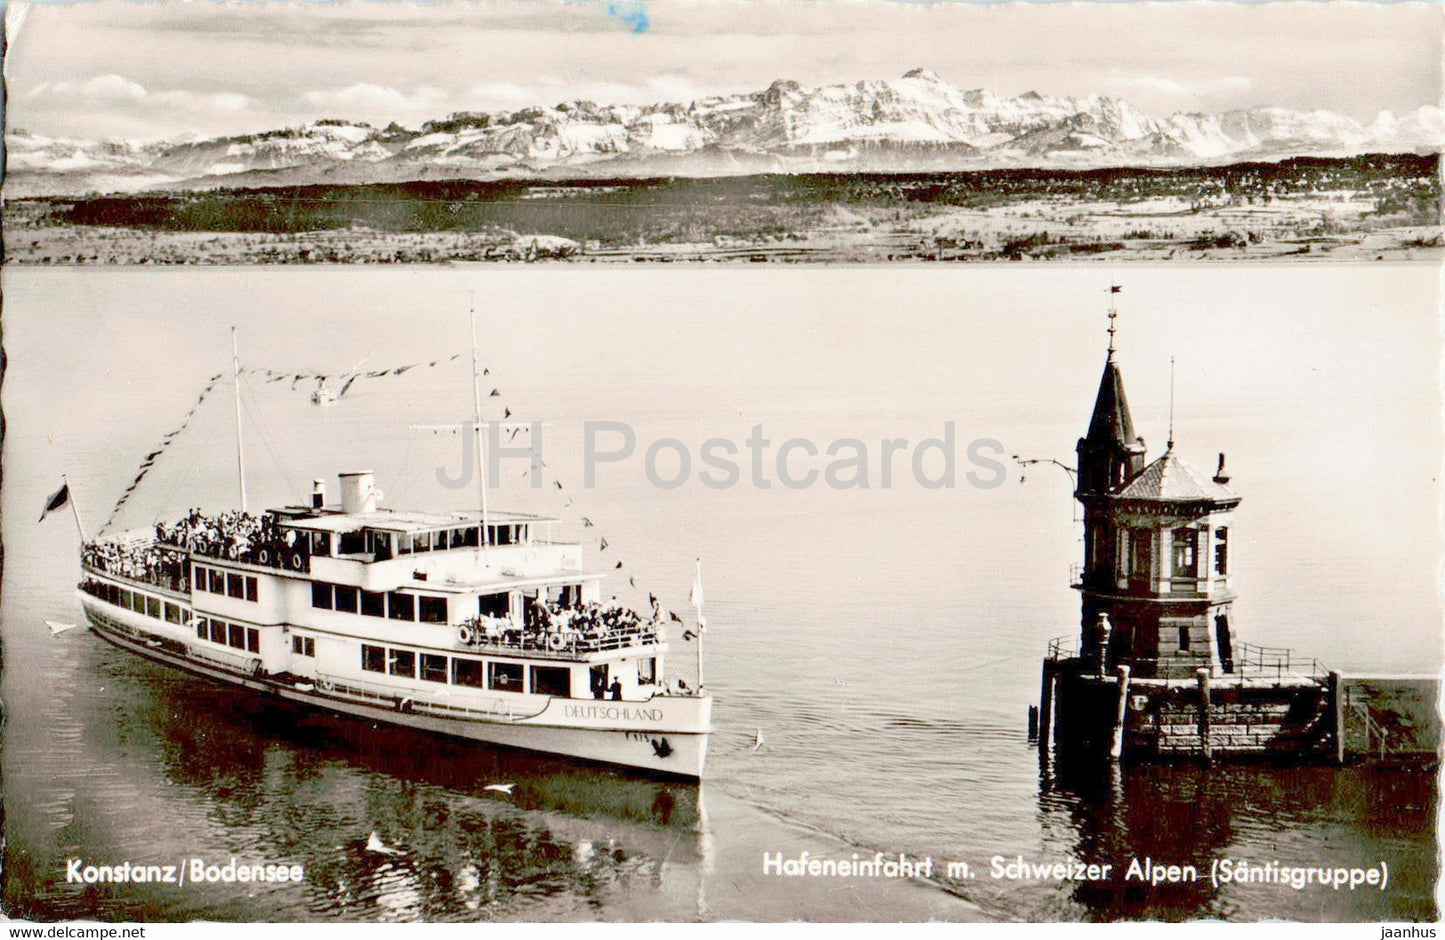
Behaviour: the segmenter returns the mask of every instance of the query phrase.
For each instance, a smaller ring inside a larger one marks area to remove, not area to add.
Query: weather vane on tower
[[[1114,297],[1123,290],[1121,285],[1111,283],[1109,290],[1111,301],[1108,315],[1109,323],[1107,330],[1109,335],[1108,358],[1112,360],[1115,350],[1114,338],[1116,331],[1116,321],[1118,314]]]

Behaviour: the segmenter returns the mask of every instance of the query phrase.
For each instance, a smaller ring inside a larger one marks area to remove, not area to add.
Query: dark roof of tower
[[[1158,501],[1183,502],[1218,501],[1238,501],[1240,497],[1227,486],[1216,482],[1168,450],[1140,473],[1116,494],[1119,498]]]
[[[1090,421],[1086,439],[1090,443],[1109,441],[1130,445],[1136,443],[1137,439],[1129,409],[1120,372],[1111,352],[1106,363]]]

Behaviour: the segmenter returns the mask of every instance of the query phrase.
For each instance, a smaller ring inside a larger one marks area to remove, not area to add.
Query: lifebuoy
[[[237,560],[239,556],[238,548],[233,544],[226,549],[226,557],[230,560]]]
[[[471,628],[467,625],[463,625],[458,628],[457,636],[460,643],[468,646],[472,645],[475,639],[475,635]]]
[[[290,556],[290,566],[293,570],[298,571],[302,570],[302,555],[298,552],[293,552]]]
[[[258,553],[258,560],[261,565],[266,566],[270,564],[270,553],[268,548],[261,548]]]
[[[547,639],[547,646],[550,650],[559,651],[565,647],[566,641],[562,634],[558,633],[550,633]]]

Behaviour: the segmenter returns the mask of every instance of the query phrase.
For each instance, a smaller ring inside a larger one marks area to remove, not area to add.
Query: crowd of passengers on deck
[[[263,551],[268,553],[267,562],[275,561],[283,550],[297,548],[297,533],[291,530],[281,533],[270,514],[259,516],[239,511],[230,511],[215,515],[208,515],[194,508],[184,519],[171,524],[157,523],[154,529],[157,541],[188,548],[199,554],[257,563]]]
[[[476,642],[536,648],[566,649],[640,643],[663,638],[664,632],[660,610],[654,609],[652,620],[644,620],[637,612],[614,603],[604,604],[593,602],[570,605],[549,602],[530,607],[520,630],[510,618],[481,616],[465,625]]]
[[[138,545],[134,546],[116,542],[91,542],[82,547],[82,561],[88,568],[136,581],[142,581],[179,592],[188,591],[187,562],[183,553],[154,544]]]

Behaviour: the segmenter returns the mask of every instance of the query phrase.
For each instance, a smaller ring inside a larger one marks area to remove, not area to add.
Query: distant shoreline
[[[11,198],[5,204],[5,256],[11,264],[118,265],[525,262],[615,263],[1104,262],[1435,260],[1445,255],[1438,157],[1372,156],[1166,171],[1141,169],[884,174],[859,173],[594,180],[568,182],[445,180]]]

